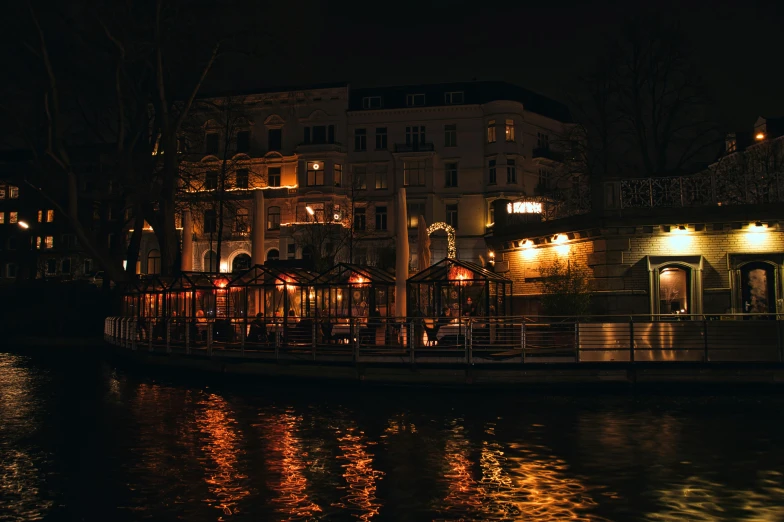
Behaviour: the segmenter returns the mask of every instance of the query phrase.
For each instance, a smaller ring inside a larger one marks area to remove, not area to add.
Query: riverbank
[[[221,376],[252,381],[259,378],[290,381],[295,380],[322,383],[358,383],[382,385],[462,387],[469,388],[505,388],[555,386],[574,386],[586,388],[627,388],[631,385],[644,386],[697,385],[714,386],[764,386],[784,389],[784,364],[776,363],[607,363],[531,363],[499,366],[490,364],[416,364],[410,365],[375,363],[326,363],[292,359],[272,361],[235,357],[216,350],[211,356],[204,354],[184,354],[136,351],[110,346],[113,361],[119,364],[136,368]]]

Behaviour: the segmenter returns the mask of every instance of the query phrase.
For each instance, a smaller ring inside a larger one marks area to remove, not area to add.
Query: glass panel
[[[684,268],[672,267],[665,267],[660,270],[659,279],[659,286],[660,314],[687,314],[691,313],[690,304],[691,299],[690,290],[690,271]]]

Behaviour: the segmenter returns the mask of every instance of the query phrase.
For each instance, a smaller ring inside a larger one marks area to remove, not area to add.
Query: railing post
[[[352,318],[350,324],[350,330],[354,346],[355,357],[355,361],[359,363],[360,349],[360,338],[359,333],[358,324],[355,319]]]
[[[207,351],[209,356],[213,355],[212,354],[213,332],[213,325],[214,325],[213,321],[208,321],[207,326]]]
[[[132,329],[131,347],[132,351],[136,351],[137,349],[137,343],[138,327],[136,319],[132,319],[131,322],[132,326],[131,331]]]
[[[521,320],[521,363],[525,363],[526,338],[525,318],[523,317]]]
[[[170,342],[171,334],[172,319],[169,317],[166,321],[165,336],[166,348],[166,352],[169,353],[171,352],[171,346]]]
[[[245,349],[246,337],[248,329],[247,328],[247,316],[245,316],[241,322],[240,325],[242,329],[240,338],[241,342],[241,351],[242,355],[244,355]]]
[[[316,321],[314,320],[312,324],[312,355],[314,362],[316,359],[316,346],[317,344],[316,340],[317,334],[317,330]]]
[[[185,330],[184,334],[185,344],[185,350],[186,354],[190,354],[190,337],[191,325],[190,321],[194,320],[192,318],[190,319],[185,319]]]
[[[704,362],[709,362],[709,350],[708,331],[708,327],[707,329],[708,324],[707,320],[703,320],[703,326],[704,348]]]
[[[634,343],[634,328],[633,317],[630,317],[629,325],[630,329],[629,338],[630,362],[635,362]]]
[[[579,330],[579,322],[575,320],[574,329],[575,354],[576,362],[580,363],[581,358],[580,357],[580,353]]]
[[[157,320],[156,319],[151,317],[149,322],[147,339],[148,337],[148,351],[152,352],[153,351],[153,347],[152,343],[154,327],[157,322]]]
[[[466,329],[466,335],[464,341],[466,344],[466,363],[472,365],[473,363],[472,343],[473,331],[473,322],[469,322]]]
[[[412,364],[415,363],[415,354],[414,327],[414,323],[412,320],[409,324],[409,328],[408,332],[407,339],[409,345],[410,359]],[[403,322],[402,325],[403,329],[405,326],[405,322]]]

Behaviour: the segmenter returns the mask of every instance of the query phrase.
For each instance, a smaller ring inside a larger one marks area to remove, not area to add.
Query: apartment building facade
[[[455,228],[458,257],[476,262],[488,255],[484,237],[494,219],[493,200],[533,196],[551,181],[549,175],[559,164],[555,141],[569,123],[569,113],[563,105],[521,88],[500,82],[473,82],[382,88],[353,89],[343,84],[211,98],[196,110],[181,155],[185,176],[180,204],[188,218],[183,220],[184,267],[196,270],[216,270],[231,272],[265,260],[325,257],[329,260],[383,265],[394,252],[395,195],[405,187],[413,269],[417,268],[416,247],[418,221],[422,215],[428,225],[441,221]],[[152,234],[146,234],[141,250],[141,273],[154,273],[160,269],[158,251]],[[446,256],[447,236],[437,231],[430,237],[433,261]],[[332,230],[317,238],[315,230]],[[220,257],[217,250],[218,235],[221,239]]]

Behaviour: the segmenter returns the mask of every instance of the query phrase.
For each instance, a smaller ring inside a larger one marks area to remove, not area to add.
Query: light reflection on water
[[[355,388],[333,391],[266,387],[246,391],[154,382],[93,364],[64,366],[0,353],[0,516],[14,520],[192,520],[643,520],[654,521],[706,520],[784,521],[784,438],[775,417],[784,405],[783,397],[514,397],[362,389],[373,398],[357,397]]]

